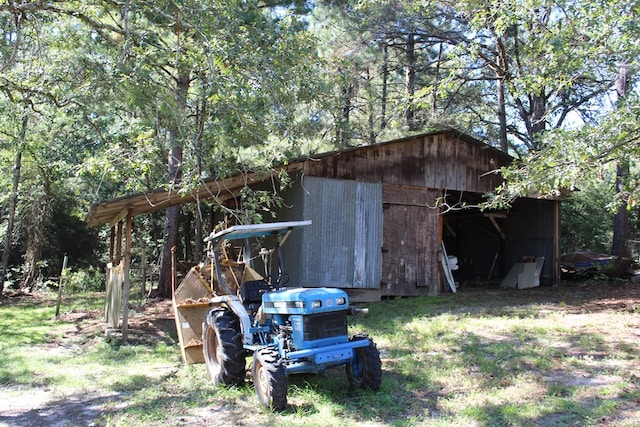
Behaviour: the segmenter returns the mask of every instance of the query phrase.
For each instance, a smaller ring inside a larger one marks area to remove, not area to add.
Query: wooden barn
[[[491,191],[502,181],[496,170],[512,161],[508,155],[456,130],[446,130],[349,150],[326,154],[307,161],[295,175],[294,185],[283,195],[288,207],[278,212],[278,220],[310,219],[314,224],[292,238],[285,248],[295,262],[288,267],[294,282],[309,286],[328,285],[351,289],[350,293],[365,299],[394,296],[435,295],[448,289],[443,283],[440,259],[443,242],[447,253],[457,258],[459,268],[454,273],[455,280],[462,285],[500,284],[515,264],[527,259],[545,258],[541,274],[541,284],[554,284],[558,279],[559,201],[528,198],[517,200],[509,210],[483,213],[478,207],[484,193]]]
[[[282,194],[286,205],[277,212],[277,220],[312,220],[312,225],[291,235],[284,248],[290,285],[339,287],[346,289],[355,299],[372,300],[392,296],[436,295],[449,289],[444,286],[440,255],[444,246],[448,254],[457,258],[459,268],[454,272],[454,279],[462,286],[500,284],[515,264],[527,258],[544,260],[539,281],[545,286],[559,281],[559,201],[524,198],[516,201],[510,209],[497,212],[482,211],[476,207],[485,193],[493,190],[502,181],[497,170],[512,160],[507,154],[458,131],[449,129],[378,144],[319,155],[290,163],[285,168],[293,182]],[[267,184],[271,189],[273,176],[251,174],[232,177],[222,181],[210,181],[187,197],[162,191],[120,198],[94,204],[88,216],[89,224],[115,223],[125,217],[214,196],[220,202],[235,198],[246,183],[257,188]]]

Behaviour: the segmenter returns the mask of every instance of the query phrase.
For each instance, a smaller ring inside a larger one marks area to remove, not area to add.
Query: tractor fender
[[[253,345],[253,335],[251,332],[252,323],[251,318],[243,304],[239,301],[238,297],[230,295],[224,295],[222,296],[214,297],[209,300],[209,306],[225,306],[231,310],[239,319],[243,338],[243,345]]]

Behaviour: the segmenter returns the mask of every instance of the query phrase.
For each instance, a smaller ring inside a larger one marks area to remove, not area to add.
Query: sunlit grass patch
[[[118,336],[105,337],[100,328],[85,331],[83,316],[68,316],[71,321],[53,319],[54,307],[50,300],[41,305],[25,301],[0,306],[0,346],[4,358],[0,362],[0,383],[17,391],[46,389],[62,402],[67,396],[101,408],[98,424],[125,426],[168,425],[204,425],[208,420],[225,419],[237,424],[296,426],[449,426],[456,425],[479,426],[556,426],[608,424],[625,426],[624,409],[633,408],[640,396],[640,359],[635,344],[640,318],[628,313],[573,314],[562,310],[563,305],[510,304],[484,299],[480,292],[468,297],[462,294],[440,297],[396,299],[368,305],[371,313],[350,318],[349,333],[367,332],[377,343],[383,364],[383,383],[378,393],[350,386],[343,366],[318,375],[293,375],[289,377],[288,407],[279,414],[259,406],[249,377],[245,385],[230,387],[213,385],[203,364],[183,366],[176,340],[135,335],[126,346]],[[96,294],[63,301],[69,310],[81,312],[83,305],[99,311]]]

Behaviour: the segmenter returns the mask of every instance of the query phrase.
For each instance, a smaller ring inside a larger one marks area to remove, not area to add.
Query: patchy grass
[[[370,314],[351,318],[350,333],[367,332],[376,340],[383,360],[383,386],[377,393],[351,388],[342,367],[322,374],[289,376],[289,407],[279,414],[259,407],[251,383],[241,387],[213,387],[203,365],[182,366],[168,302],[131,314],[133,326],[130,343],[124,346],[118,336],[106,337],[100,319],[103,295],[85,294],[64,300],[67,314],[55,320],[55,296],[5,300],[0,307],[0,403],[0,424],[16,425],[58,423],[131,426],[190,425],[221,425],[338,426],[357,424],[373,426],[553,426],[598,425],[631,426],[640,424],[640,357],[637,346],[640,335],[639,291],[636,285],[541,288],[532,291],[470,290],[434,298],[412,298],[391,300],[369,305]]]

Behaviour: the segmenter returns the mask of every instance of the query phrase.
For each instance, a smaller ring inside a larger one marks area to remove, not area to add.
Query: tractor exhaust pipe
[[[354,316],[358,314],[366,314],[370,311],[369,310],[368,308],[360,308],[353,306],[349,306],[348,311],[348,315],[350,315]]]

